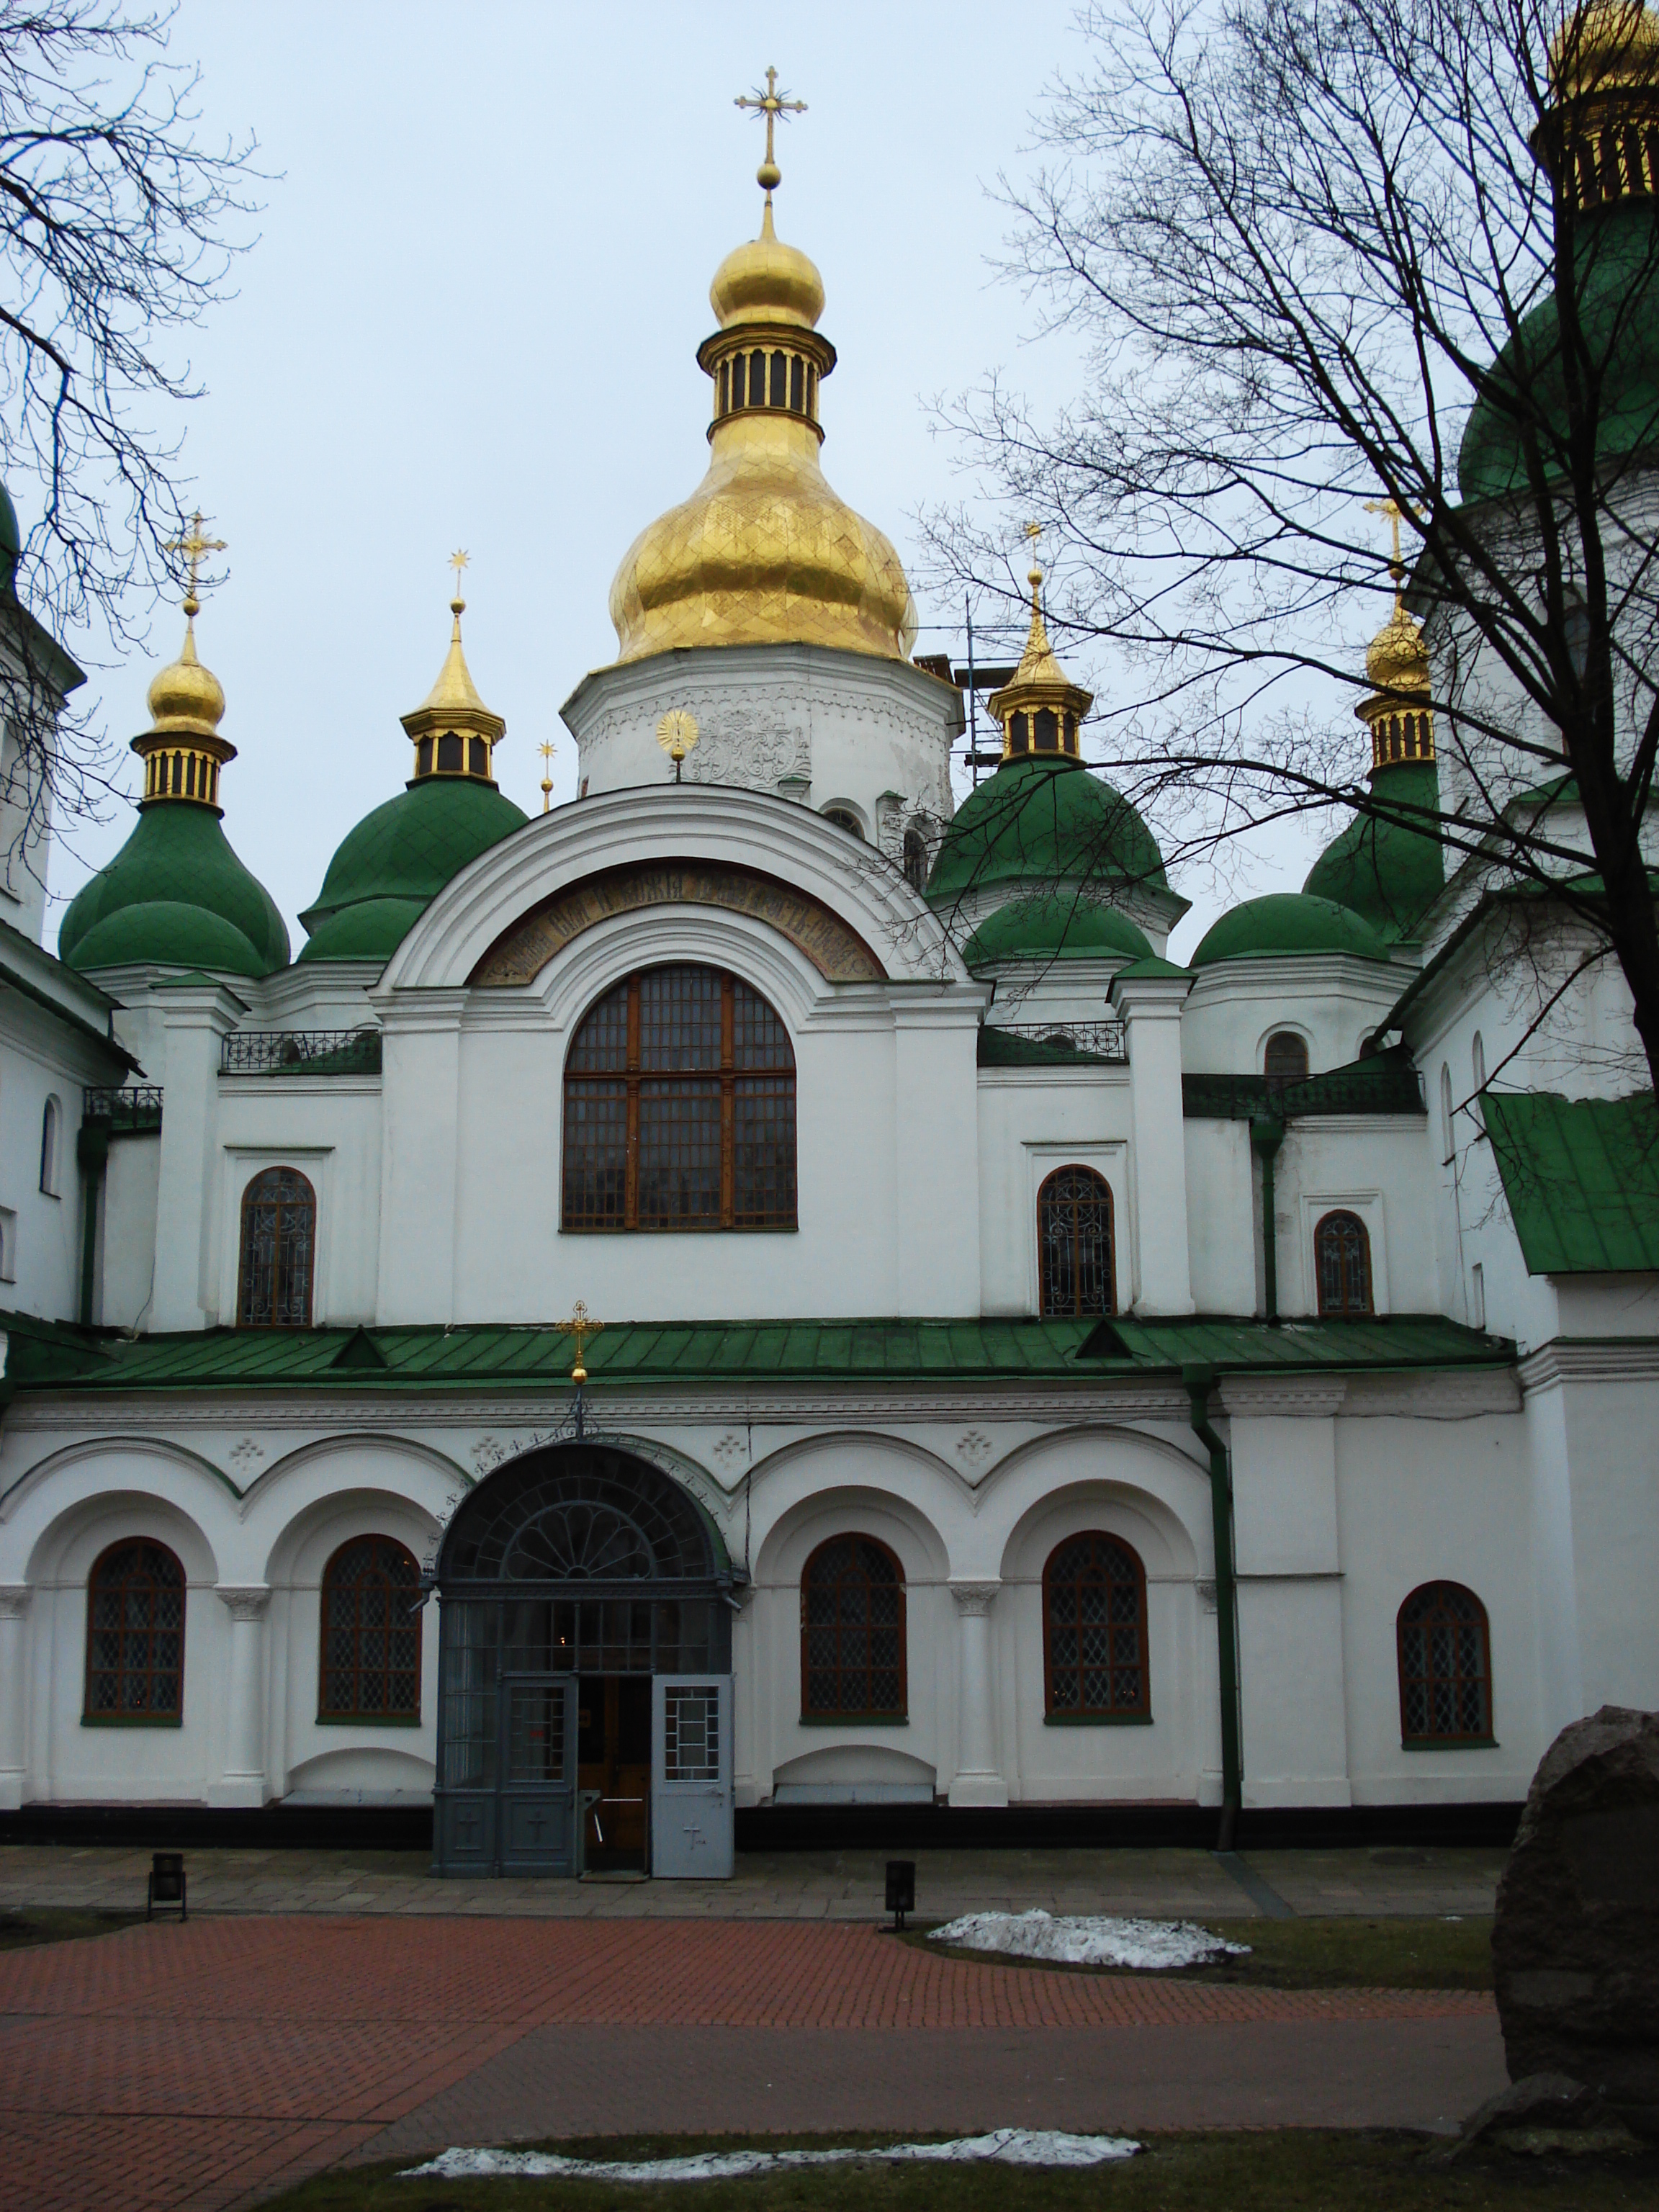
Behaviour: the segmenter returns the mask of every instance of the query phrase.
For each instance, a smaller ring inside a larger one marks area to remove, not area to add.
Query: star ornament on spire
[[[775,125],[779,117],[807,112],[805,102],[793,100],[778,92],[776,68],[769,66],[766,71],[766,88],[763,94],[757,86],[750,95],[738,96],[733,103],[741,109],[751,111],[765,118],[766,133],[764,160],[757,173],[757,179],[769,198],[781,180],[781,173],[775,158]]]
[[[463,572],[470,563],[470,555],[464,550],[459,549],[449,556],[448,564],[455,571],[454,601],[465,605],[462,598]]]

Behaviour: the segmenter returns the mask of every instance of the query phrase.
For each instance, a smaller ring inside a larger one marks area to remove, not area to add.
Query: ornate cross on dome
[[[192,516],[189,531],[182,538],[165,543],[163,550],[168,554],[183,555],[187,564],[188,585],[184,607],[186,613],[191,619],[199,608],[198,585],[199,567],[204,556],[228,550],[227,542],[207,538],[204,534],[204,516],[198,509]]]
[[[579,1384],[586,1382],[586,1374],[584,1361],[586,1339],[602,1332],[605,1324],[590,1318],[584,1302],[579,1300],[574,1307],[572,1318],[568,1322],[553,1325],[560,1334],[574,1336],[576,1358],[572,1371],[572,1381]]]
[[[775,162],[774,137],[775,121],[779,116],[806,112],[806,103],[781,95],[777,89],[777,71],[769,65],[766,71],[766,92],[762,95],[757,87],[752,95],[738,96],[733,103],[742,109],[751,110],[765,117],[766,136],[764,160],[757,173],[757,180],[769,195],[781,180],[781,172]]]
[[[1390,522],[1392,529],[1392,546],[1391,568],[1397,581],[1402,571],[1401,538],[1401,524],[1404,510],[1392,497],[1387,497],[1382,500],[1365,502],[1365,512],[1384,517]]]

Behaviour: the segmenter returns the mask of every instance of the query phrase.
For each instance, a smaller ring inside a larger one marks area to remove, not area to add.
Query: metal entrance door
[[[653,1678],[651,1872],[655,1878],[727,1879],[733,1872],[733,1810],[731,1674],[659,1674]]]
[[[576,1684],[569,1675],[506,1675],[500,1684],[499,1776],[496,1823],[497,1871],[503,1875],[570,1875],[575,1872]]]

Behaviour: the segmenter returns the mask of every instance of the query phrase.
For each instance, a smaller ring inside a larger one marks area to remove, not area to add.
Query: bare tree
[[[0,672],[0,708],[11,727],[3,791],[26,852],[38,844],[40,812],[51,799],[72,812],[96,795],[104,754],[88,722],[69,715],[54,723],[42,699],[63,678],[46,636],[92,629],[118,646],[131,641],[170,570],[168,544],[183,534],[178,404],[198,396],[189,365],[167,343],[220,297],[240,240],[228,234],[252,214],[252,142],[204,146],[196,138],[198,70],[165,59],[173,9],[139,12],[118,0],[0,0],[0,474],[30,520],[10,593],[20,611],[6,627],[20,665]]]
[[[1066,584],[1048,611],[1059,635],[1113,650],[1121,695],[1097,702],[1115,781],[1190,855],[1277,819],[1343,803],[1376,833],[1425,832],[1486,891],[1548,891],[1623,969],[1650,1076],[1659,1073],[1659,937],[1643,837],[1659,736],[1659,32],[1638,0],[1599,0],[1569,18],[1555,0],[1107,0],[1080,18],[1086,63],[1054,86],[1041,124],[1049,164],[1007,199],[1017,218],[1007,270],[1039,301],[1043,326],[1084,340],[1087,389],[1049,421],[997,380],[945,413],[1012,523],[1035,517],[1061,549]],[[1356,591],[1386,614],[1390,550],[1367,506],[1382,499],[1405,526],[1406,599],[1432,651],[1431,694],[1382,684],[1382,703],[1435,714],[1439,796],[1398,800],[1369,768],[1346,710],[1367,680],[1341,626]],[[1012,596],[1007,534],[960,510],[928,518],[940,574]]]

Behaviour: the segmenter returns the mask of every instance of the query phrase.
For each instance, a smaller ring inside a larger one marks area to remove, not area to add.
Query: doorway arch
[[[643,1457],[600,1441],[574,1440],[539,1447],[502,1465],[466,1496],[440,1545],[435,1579],[441,1613],[434,1865],[438,1874],[577,1875],[586,1861],[651,1868],[650,1798],[674,1783],[672,1756],[690,1719],[673,1705],[684,1678],[702,1678],[723,1721],[720,1765],[730,1772],[730,1563],[716,1524],[689,1492]]]

